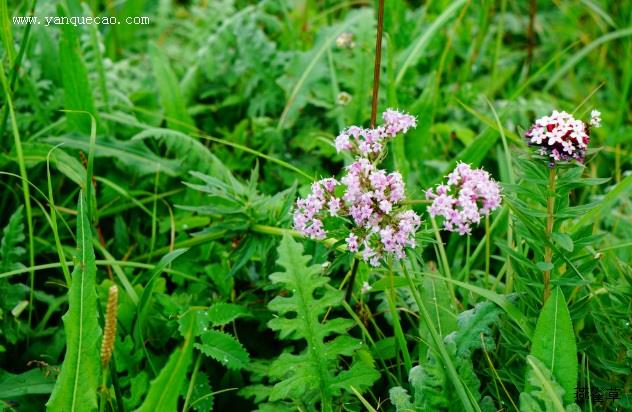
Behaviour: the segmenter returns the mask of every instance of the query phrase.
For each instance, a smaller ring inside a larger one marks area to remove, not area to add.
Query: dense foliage
[[[632,411],[632,172],[632,5],[631,1],[386,0],[377,113],[386,114],[370,125],[378,1],[240,0],[0,1],[1,108],[0,117],[0,410],[15,411],[377,411]],[[116,16],[121,24],[46,24],[45,16]],[[18,24],[15,16],[38,15],[42,24]],[[127,24],[126,17],[149,16],[149,24]]]

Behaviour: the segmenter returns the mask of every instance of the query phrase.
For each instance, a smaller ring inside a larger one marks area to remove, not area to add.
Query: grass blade
[[[94,103],[86,66],[81,55],[79,39],[79,28],[70,24],[62,25],[62,31],[59,49],[60,72],[62,73],[62,78],[64,89],[64,106],[67,110],[76,111],[83,111],[94,114]],[[78,131],[86,134],[90,133],[91,128],[88,120],[73,112],[67,113],[67,131]],[[58,10],[60,17],[65,15],[63,8],[59,6]]]
[[[443,25],[466,3],[466,0],[456,0],[447,8],[443,12],[417,40],[402,64],[400,69],[395,78],[395,85],[398,86],[409,67],[417,62],[422,49],[426,46]]]
[[[190,313],[186,322],[186,328],[183,332],[185,340],[182,346],[174,350],[167,363],[163,368],[157,378],[153,380],[146,398],[141,406],[135,412],[176,411],[182,383],[186,378],[187,371],[192,359],[192,353],[195,327],[193,317]]]
[[[602,36],[590,43],[575,54],[571,58],[567,60],[565,64],[552,75],[543,89],[543,93],[547,91],[570,70],[574,66],[594,49],[602,44],[622,37],[631,36],[632,34],[632,28],[623,29],[615,31]]]

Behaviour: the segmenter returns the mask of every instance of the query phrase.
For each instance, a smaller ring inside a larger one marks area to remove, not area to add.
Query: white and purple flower
[[[537,119],[533,125],[525,134],[528,145],[538,147],[538,154],[551,158],[554,164],[555,161],[568,161],[574,159],[583,164],[587,147],[590,141],[590,131],[591,127],[600,127],[601,121],[600,112],[596,110],[592,110],[591,115],[591,119],[588,124],[580,120],[578,120],[568,113],[563,111],[555,111],[549,116],[545,116]]]
[[[439,184],[434,192],[431,188],[426,191],[426,198],[433,201],[428,210],[432,217],[440,216],[444,218],[444,229],[453,232],[457,232],[461,235],[470,234],[472,225],[478,224],[483,216],[487,216],[501,205],[500,187],[497,182],[492,179],[489,173],[481,169],[472,169],[470,165],[463,163],[459,163],[453,172],[449,174],[447,184]]]
[[[416,126],[415,117],[390,109],[383,113],[384,125],[374,129],[363,129],[356,126],[349,127],[336,138],[335,144],[338,151],[348,150],[357,156],[355,161],[346,168],[346,174],[338,181],[332,178],[323,179],[314,183],[311,192],[308,196],[297,201],[294,213],[294,228],[304,235],[313,239],[323,239],[327,234],[322,219],[329,217],[338,217],[345,218],[352,223],[346,242],[349,252],[358,252],[366,262],[373,266],[379,266],[382,259],[388,256],[393,256],[399,259],[405,258],[405,247],[415,247],[415,234],[421,222],[420,218],[414,211],[405,209],[402,203],[405,199],[405,186],[401,174],[378,169],[374,162],[382,156],[386,141]],[[339,185],[345,188],[336,194],[335,188]]]

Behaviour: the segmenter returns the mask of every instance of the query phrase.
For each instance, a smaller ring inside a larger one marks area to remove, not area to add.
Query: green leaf
[[[540,261],[536,263],[537,268],[542,271],[549,271],[553,269],[554,267],[553,263]]]
[[[298,61],[289,66],[298,75],[296,79],[286,77],[281,79],[280,83],[287,91],[287,101],[276,128],[280,130],[292,125],[298,116],[300,109],[307,103],[307,97],[303,92],[307,84],[314,80],[314,76],[310,77],[318,63],[340,34],[354,25],[359,21],[367,20],[368,14],[366,9],[361,9],[349,14],[345,21],[333,27],[328,29],[324,36],[319,36],[319,40],[312,50],[303,54]]]
[[[535,357],[528,355],[526,359],[529,367],[527,374],[528,383],[531,389],[520,394],[520,412],[581,412],[580,408],[573,402],[564,408],[562,401],[564,390],[552,377],[549,369]]]
[[[632,28],[628,28],[610,32],[592,41],[572,56],[570,58],[564,59],[565,63],[555,72],[549,77],[543,91],[547,91],[569,71],[574,66],[594,49],[604,43],[626,36],[632,36]]]
[[[213,358],[231,370],[236,370],[244,368],[249,362],[249,354],[237,340],[231,335],[215,330],[209,330],[201,334],[202,344],[196,343],[195,347],[201,350],[204,354]]]
[[[456,280],[451,279],[428,272],[424,272],[422,275],[445,280],[479,295],[493,302],[504,310],[507,314],[527,336],[531,336],[532,332],[528,319],[514,304],[512,304],[508,296],[499,294],[487,289]]]
[[[600,200],[600,202],[594,207],[581,216],[571,229],[570,232],[573,232],[579,228],[593,221],[605,210],[610,210],[613,204],[619,197],[628,193],[632,188],[632,174],[622,180]]]
[[[577,350],[575,336],[571,319],[563,293],[560,288],[556,288],[548,299],[542,310],[538,319],[532,341],[531,355],[538,359],[550,370],[552,375],[565,391],[564,399],[566,403],[572,403],[577,380],[578,369]]]
[[[194,123],[188,112],[180,90],[180,86],[170,66],[167,58],[159,47],[155,44],[151,42],[149,48],[154,74],[157,81],[161,103],[167,118],[167,123],[170,128],[184,132],[194,130]]]
[[[192,359],[192,354],[194,334],[195,327],[193,318],[190,313],[185,315],[184,342],[181,347],[174,350],[165,366],[162,369],[159,375],[151,382],[149,391],[143,403],[135,412],[156,412],[154,411],[175,412],[177,409],[181,386],[186,379],[188,369]]]
[[[105,157],[112,158],[127,168],[126,172],[133,172],[140,176],[151,174],[158,172],[171,176],[177,176],[180,172],[180,160],[162,158],[149,150],[142,142],[138,141],[133,142],[118,140],[111,138],[101,138],[94,145],[94,153],[95,157]],[[47,139],[52,144],[64,143],[64,147],[67,147],[80,150],[87,153],[90,148],[90,142],[86,137],[70,136],[60,136]]]
[[[391,402],[396,409],[396,412],[415,412],[415,409],[413,405],[410,400],[410,396],[407,391],[403,388],[398,386],[399,387],[394,387],[389,390],[389,397]]]
[[[3,48],[8,57],[8,66],[12,67],[15,53],[13,37],[11,27],[11,23],[9,17],[9,13],[7,4],[7,0],[0,0],[0,37],[2,41]],[[4,66],[2,69],[4,70]]]
[[[144,289],[137,306],[137,313],[135,330],[138,335],[140,341],[144,342],[143,333],[143,328],[146,323],[146,321],[150,307],[149,303],[153,292],[154,285],[156,280],[161,274],[165,268],[181,255],[188,251],[188,248],[183,248],[179,249],[176,249],[162,257],[158,263],[151,271],[149,275],[149,279]],[[181,324],[184,323],[188,326],[188,321],[189,317],[181,319]]]
[[[214,326],[221,326],[227,324],[240,317],[251,316],[250,312],[247,309],[240,305],[228,303],[216,303],[211,306],[208,311],[208,318]]]
[[[439,31],[447,21],[453,17],[457,12],[466,2],[465,0],[456,0],[438,16],[426,30],[422,31],[420,37],[411,45],[410,49],[406,52],[404,60],[399,65],[399,70],[395,78],[395,84],[398,85],[401,81],[409,67],[415,64],[424,48]]]
[[[100,373],[99,343],[101,334],[101,330],[97,318],[97,297],[95,288],[96,268],[95,258],[92,241],[92,230],[89,221],[83,192],[80,192],[78,207],[77,230],[78,253],[77,257],[78,263],[72,273],[72,283],[68,294],[69,306],[68,312],[63,316],[64,327],[67,344],[66,353],[57,382],[47,405],[47,409],[53,411],[76,411],[97,410],[97,389]]]
[[[279,380],[270,395],[270,401],[285,399],[300,400],[311,404],[320,398],[324,410],[330,409],[332,398],[341,388],[351,390],[351,385],[361,390],[370,385],[379,375],[370,373],[368,365],[353,366],[361,360],[356,360],[349,369],[358,371],[358,380],[354,381],[349,371],[336,374],[338,368],[338,355],[352,356],[360,347],[360,342],[347,334],[347,330],[354,324],[352,320],[341,318],[330,318],[326,321],[320,319],[332,307],[338,306],[343,299],[343,293],[328,286],[329,279],[322,275],[321,265],[307,265],[311,257],[303,254],[303,246],[286,233],[278,248],[279,257],[277,263],[286,270],[269,275],[272,282],[281,285],[291,293],[287,296],[277,296],[268,305],[270,310],[277,312],[277,316],[268,322],[269,328],[279,331],[281,339],[306,339],[307,348],[300,354],[283,353],[271,366],[269,375]],[[340,335],[326,340],[331,335]],[[323,291],[315,297],[317,290]]]
[[[61,65],[60,70],[62,77],[64,89],[64,108],[68,110],[85,111],[95,115],[94,104],[92,93],[92,88],[89,81],[87,69],[82,57],[79,41],[80,28],[70,24],[64,24],[61,29],[62,32],[59,49],[59,60]],[[68,131],[78,131],[88,135],[91,129],[90,118],[80,113],[66,113]],[[66,15],[63,7],[59,6],[57,11],[61,17]]]
[[[356,361],[349,370],[343,371],[337,376],[336,376],[332,382],[332,388],[339,388],[351,392],[351,387],[370,387],[374,382],[380,378],[380,373],[367,363],[362,361]]]
[[[560,246],[563,249],[568,250],[566,251],[571,252],[574,250],[574,246],[572,238],[567,234],[565,233],[552,233],[551,235],[556,244]]]
[[[230,170],[214,155],[210,151],[200,140],[180,131],[163,128],[146,127],[140,123],[134,126],[145,128],[131,138],[132,141],[141,140],[152,138],[157,140],[164,144],[175,157],[179,159],[183,159],[183,163],[188,169],[192,169],[210,175],[227,180],[229,176],[232,177]]]
[[[24,266],[19,263],[19,259],[25,252],[24,248],[19,245],[25,240],[23,220],[22,207],[20,205],[11,216],[7,224],[3,230],[3,236],[0,242],[0,273],[22,268]]]
[[[214,396],[212,388],[209,382],[209,378],[204,372],[198,372],[197,377],[193,386],[193,390],[191,394],[191,401],[190,405],[192,409],[198,412],[210,412],[213,410],[214,400]]]
[[[0,400],[14,398],[28,395],[49,394],[52,392],[54,385],[53,379],[45,376],[43,372],[39,369],[33,369],[18,375],[8,374],[0,376]]]

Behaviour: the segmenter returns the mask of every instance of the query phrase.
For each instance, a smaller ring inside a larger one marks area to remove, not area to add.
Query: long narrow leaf
[[[100,372],[99,353],[98,349],[101,330],[97,318],[97,297],[95,288],[96,268],[95,258],[92,241],[92,232],[89,222],[84,193],[80,192],[78,208],[77,228],[78,256],[79,263],[74,269],[72,275],[72,283],[69,293],[69,310],[63,318],[67,344],[65,358],[56,384],[47,406],[48,411],[91,411],[97,409],[97,388]]]

